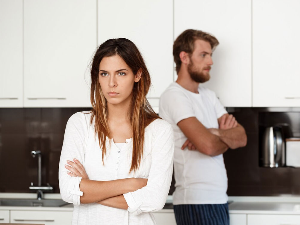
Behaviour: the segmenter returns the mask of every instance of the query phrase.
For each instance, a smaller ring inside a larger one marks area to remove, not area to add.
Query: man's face
[[[194,51],[190,57],[190,62],[188,65],[188,72],[193,80],[198,83],[203,83],[209,80],[210,76],[209,72],[213,63],[212,58],[212,50],[210,45],[209,42],[208,42],[201,40],[196,40],[194,44]]]

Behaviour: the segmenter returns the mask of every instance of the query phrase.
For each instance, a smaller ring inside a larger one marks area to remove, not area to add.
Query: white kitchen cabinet
[[[250,107],[252,103],[252,88],[251,84],[252,80],[251,73],[251,0],[228,0],[226,1],[220,0],[200,1],[194,0],[174,0],[174,39],[186,29],[193,29],[202,30],[213,35],[218,39],[220,43],[213,54],[213,60],[214,64],[211,71],[211,79],[203,85],[214,91],[224,106],[231,107]],[[175,72],[175,80],[177,76]]]
[[[126,1],[120,0],[109,1],[105,0],[98,0],[98,43],[99,45],[108,39],[113,38],[127,38],[134,42],[139,49],[144,59],[151,76],[152,82],[152,86],[148,95],[150,102],[154,107],[158,107],[158,100],[163,91],[173,82],[173,59],[172,55],[173,35],[173,0],[167,0],[164,1],[156,0],[149,1],[145,0],[130,0]]]
[[[23,107],[23,0],[1,0],[0,3],[0,107]]]
[[[300,215],[265,215],[261,214],[263,215],[248,215],[248,225],[296,225],[300,224]]]
[[[0,210],[0,223],[9,223],[9,210]]]
[[[34,224],[55,225],[71,225],[72,221],[72,212],[54,211],[29,211],[13,210],[9,213],[11,213],[10,218],[10,222],[12,223],[29,224],[27,223]]]
[[[262,107],[300,107],[300,90],[299,86],[300,80],[300,65],[299,61],[300,41],[300,30],[299,26],[300,16],[300,1],[296,0],[253,0],[253,106]]]
[[[230,225],[247,225],[247,215],[245,214],[231,214],[233,213],[229,214],[230,218]]]
[[[97,45],[97,23],[96,0],[88,0],[84,1],[76,0],[69,0],[55,1],[47,0],[43,1],[37,0],[26,0],[24,3],[24,107],[90,107],[90,84],[89,65]]]
[[[163,210],[155,212],[153,214],[155,218],[156,222],[157,225],[176,225],[176,222],[174,212],[173,210]]]

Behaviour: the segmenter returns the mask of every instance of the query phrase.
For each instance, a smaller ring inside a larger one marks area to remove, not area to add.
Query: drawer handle
[[[66,100],[66,98],[26,98],[29,100]]]
[[[52,219],[41,220],[37,219],[14,219],[14,221],[33,221],[48,222],[53,222],[56,220]]]
[[[4,218],[0,218],[0,220],[4,220]]]
[[[285,97],[285,99],[300,99],[300,97]]]
[[[0,100],[18,100],[18,98],[0,98]]]
[[[287,223],[283,224],[279,224],[282,225],[300,225],[300,224],[294,224]]]

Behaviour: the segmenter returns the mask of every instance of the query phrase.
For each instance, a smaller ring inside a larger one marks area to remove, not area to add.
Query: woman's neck
[[[123,143],[128,139],[132,137],[132,129],[129,115],[130,105],[131,104],[127,104],[109,105],[108,103],[108,122],[110,133],[110,138],[113,138],[114,142],[117,143]]]
[[[109,104],[107,105],[108,109],[108,119],[111,120],[130,120],[129,115],[128,117],[130,108],[130,103],[126,103],[128,104],[116,104],[118,105]]]

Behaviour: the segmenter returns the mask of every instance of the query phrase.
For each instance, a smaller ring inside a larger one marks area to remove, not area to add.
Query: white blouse
[[[88,225],[111,224],[140,224],[147,225],[155,224],[155,220],[151,212],[162,209],[166,201],[171,182],[173,169],[173,155],[174,151],[173,132],[171,125],[165,121],[160,119],[156,119],[146,127],[144,139],[144,150],[142,159],[138,171],[129,173],[132,156],[132,139],[127,139],[124,147],[120,150],[112,140],[106,139],[106,146],[107,150],[103,166],[102,157],[102,153],[96,133],[95,135],[94,125],[90,124],[91,112],[78,112],[71,116],[67,123],[59,166],[59,183],[62,199],[67,202],[74,204],[73,218],[72,224]],[[135,191],[127,193],[123,195],[128,205],[128,210],[114,208],[95,203],[85,204],[80,204],[80,197],[83,193],[80,190],[79,185],[82,177],[70,177],[67,173],[65,166],[68,160],[73,160],[74,158],[78,159],[83,165],[88,175],[91,180],[105,181],[128,178],[148,178],[147,186]]]

